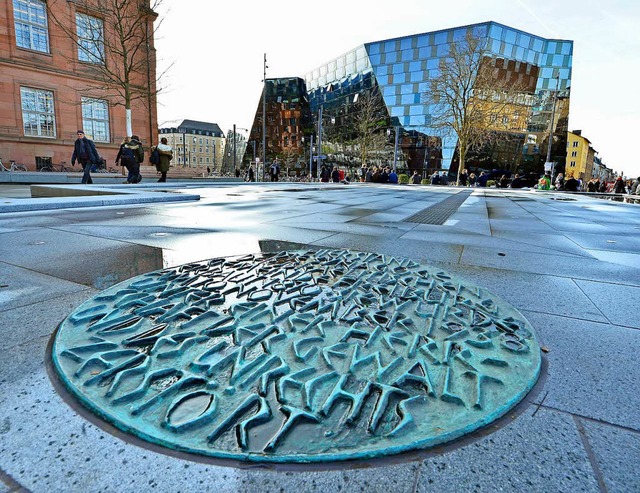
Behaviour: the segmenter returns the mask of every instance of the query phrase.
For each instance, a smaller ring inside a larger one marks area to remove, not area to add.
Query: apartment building
[[[187,167],[193,167],[210,168],[211,171],[220,172],[222,167],[226,144],[224,134],[218,124],[184,119],[178,127],[164,128],[160,129],[160,137],[165,137],[174,151],[174,158],[171,163],[175,166],[179,165]]]

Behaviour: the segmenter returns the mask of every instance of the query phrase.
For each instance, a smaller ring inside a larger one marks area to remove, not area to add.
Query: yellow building
[[[589,140],[581,135],[581,130],[568,131],[567,144],[567,154],[565,172],[565,179],[572,175],[577,179],[581,179],[583,183],[591,179],[594,167],[594,161],[595,151]]]

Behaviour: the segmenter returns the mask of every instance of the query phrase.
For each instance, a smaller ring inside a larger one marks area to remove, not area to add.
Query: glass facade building
[[[322,106],[324,142],[339,155],[338,147],[331,148],[331,140],[340,141],[339,136],[349,132],[346,126],[351,109],[367,93],[379,96],[384,101],[386,124],[392,139],[394,131],[399,131],[400,167],[410,170],[418,170],[426,174],[436,169],[457,170],[456,136],[445,134],[432,124],[433,109],[428,103],[429,80],[440,75],[441,62],[447,59],[452,45],[470,35],[484,40],[484,56],[491,58],[504,77],[519,76],[527,80],[529,99],[527,115],[523,115],[503,134],[502,144],[467,157],[467,166],[508,169],[516,171],[540,171],[546,159],[549,134],[552,128],[552,160],[564,166],[570,95],[573,42],[568,40],[547,39],[493,22],[472,25],[364,44],[322,65],[305,75],[306,88],[312,113],[316,115]],[[340,156],[348,161],[355,158],[342,147]],[[388,154],[380,153],[381,159],[388,161]]]

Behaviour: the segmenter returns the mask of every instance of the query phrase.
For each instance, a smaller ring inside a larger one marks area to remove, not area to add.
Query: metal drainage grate
[[[445,199],[440,202],[422,210],[403,220],[403,222],[410,222],[424,224],[443,225],[449,217],[455,213],[465,201],[473,192],[472,190],[468,191],[462,191]]]

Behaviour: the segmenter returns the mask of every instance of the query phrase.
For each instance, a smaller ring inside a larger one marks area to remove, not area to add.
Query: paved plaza
[[[560,193],[444,187],[355,184],[165,184],[134,187],[121,185],[87,188],[117,194],[120,188],[128,193],[96,202],[95,196],[29,199],[20,187],[0,192],[0,493],[23,491],[44,492],[353,492],[640,492],[640,405],[638,353],[640,338],[640,206]],[[304,249],[318,250],[327,248],[369,252],[407,258],[435,267],[483,288],[517,309],[534,328],[544,355],[540,380],[521,404],[492,425],[445,446],[368,461],[307,465],[244,464],[192,457],[147,444],[112,428],[73,402],[53,376],[48,345],[58,324],[83,302],[118,282],[155,270],[211,258]]]

